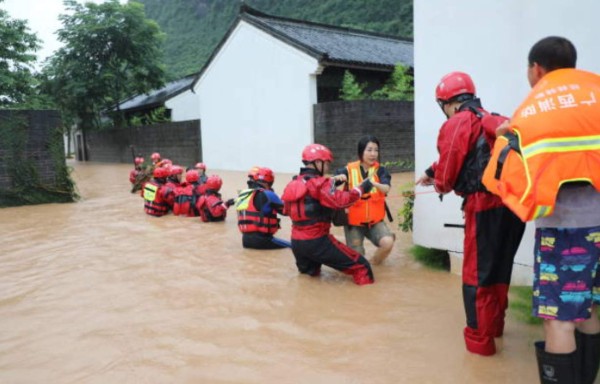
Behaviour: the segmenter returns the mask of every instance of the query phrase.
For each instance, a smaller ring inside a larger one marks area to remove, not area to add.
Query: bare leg
[[[388,256],[392,250],[393,246],[395,240],[393,236],[386,236],[382,237],[371,261],[372,264],[377,265],[381,264]]]
[[[575,335],[575,322],[552,320],[544,320],[544,329],[546,342],[545,347],[545,351],[558,354],[565,354],[573,352],[576,348]]]

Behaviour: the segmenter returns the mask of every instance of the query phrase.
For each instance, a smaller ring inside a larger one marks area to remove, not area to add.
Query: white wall
[[[255,165],[268,166],[276,172],[296,172],[301,165],[300,157],[302,148],[313,141],[312,105],[316,102],[316,73],[319,69],[317,60],[276,39],[242,20],[197,83],[195,89],[199,96],[202,137],[202,148],[204,161],[210,169],[247,170]]]
[[[581,0],[572,2],[561,0],[489,0],[485,1],[469,0],[414,0],[415,82],[415,138],[416,154],[415,177],[419,177],[422,173],[437,157],[436,142],[438,130],[445,118],[434,100],[434,90],[441,77],[451,71],[460,70],[470,74],[486,109],[510,116],[528,93],[529,87],[526,77],[527,55],[531,46],[541,38],[551,35],[565,36],[574,43],[578,51],[578,68],[600,72],[600,52],[595,31],[600,13],[600,0]],[[416,187],[417,197],[415,201],[413,238],[415,243],[425,246],[462,252],[463,233],[460,229],[444,228],[444,223],[463,224],[459,197],[447,195],[442,204],[435,193],[427,193],[431,189]],[[533,225],[529,224],[516,259],[516,265],[532,266]],[[523,271],[529,279],[531,268],[527,267]]]
[[[165,104],[166,108],[172,110],[171,120],[175,122],[200,119],[198,95],[190,90],[187,90],[168,100]]]

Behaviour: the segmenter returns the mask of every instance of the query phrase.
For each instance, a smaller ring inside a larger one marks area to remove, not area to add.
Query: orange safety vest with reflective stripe
[[[557,194],[563,182],[584,181],[591,183],[600,192],[600,76],[589,72],[573,69],[561,69],[547,73],[535,86],[525,101],[516,111],[511,120],[511,132],[497,139],[482,181],[489,191],[500,196],[505,204],[523,221],[527,221],[551,215],[554,209]]]
[[[370,193],[363,194],[360,199],[348,208],[348,223],[355,226],[364,225],[372,225],[384,220],[385,214],[385,195],[376,188],[373,188]],[[348,164],[346,168],[348,172],[348,189],[352,189],[360,185],[363,180],[360,161],[356,161]],[[368,169],[368,177],[371,177],[371,180],[378,183],[379,179],[377,173],[379,169],[379,163],[376,163]]]

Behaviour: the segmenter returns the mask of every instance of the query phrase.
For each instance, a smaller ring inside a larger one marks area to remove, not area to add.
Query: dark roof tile
[[[287,19],[264,14],[247,7],[242,10],[241,18],[262,29],[284,40],[297,46],[321,61],[330,62],[362,64],[369,66],[384,66],[389,67],[400,63],[407,66],[413,66],[413,42],[409,40],[346,28],[337,27],[291,19]]]

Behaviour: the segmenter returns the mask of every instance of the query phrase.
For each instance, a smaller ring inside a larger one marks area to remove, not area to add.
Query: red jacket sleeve
[[[335,189],[332,194],[331,184],[332,182],[331,178],[320,177],[315,179],[311,179],[307,184],[308,193],[314,198],[318,200],[324,207],[335,209],[340,209],[348,207],[360,198],[361,194],[355,189],[348,191]]]
[[[474,144],[477,138],[481,124],[476,115],[468,111],[458,112],[444,123],[439,132],[437,144],[439,155],[438,161],[434,165],[435,190],[441,193],[447,193],[452,191],[469,150]]]

